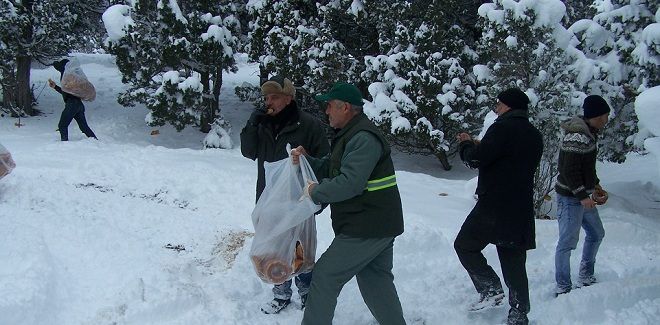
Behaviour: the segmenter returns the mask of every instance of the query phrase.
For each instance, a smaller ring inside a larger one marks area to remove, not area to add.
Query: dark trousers
[[[75,119],[80,129],[87,137],[91,137],[96,138],[95,134],[88,125],[85,116],[85,108],[80,100],[67,100],[65,103],[65,108],[62,113],[58,124],[58,128],[61,135],[61,141],[68,141],[68,127],[72,120]]]
[[[480,235],[481,231],[476,231],[472,228],[464,225],[461,229],[454,243],[455,249],[461,263],[468,273],[477,291],[482,295],[503,292],[500,280],[481,252],[489,243],[488,239]],[[526,271],[526,249],[496,246],[505,283],[509,290],[509,303],[511,307],[509,314],[508,324],[528,324],[527,315],[530,309],[528,282]]]

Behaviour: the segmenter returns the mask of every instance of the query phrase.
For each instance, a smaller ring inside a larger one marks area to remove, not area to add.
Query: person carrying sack
[[[95,97],[95,89],[92,96],[90,88],[94,89],[84,76],[84,73],[81,77],[82,71],[76,75],[69,72],[68,69],[73,68],[71,63],[67,58],[53,63],[53,67],[60,72],[62,87],[58,86],[52,79],[48,79],[49,86],[54,89],[62,95],[65,104],[65,108],[62,112],[58,125],[58,130],[61,136],[61,141],[68,141],[68,127],[71,121],[75,119],[81,131],[88,137],[98,139],[87,123],[85,115],[85,107],[79,97],[71,93],[79,93],[81,89],[86,98],[85,99],[93,100]],[[64,75],[67,74],[66,81]]]
[[[265,109],[258,109],[253,112],[242,130],[240,135],[241,151],[244,157],[257,161],[256,201],[258,201],[266,185],[264,163],[277,161],[289,157],[289,153],[286,148],[287,144],[309,148],[309,153],[313,156],[323,156],[329,152],[329,144],[321,123],[309,114],[302,111],[297,105],[295,98],[296,89],[290,80],[282,76],[273,76],[260,87],[266,103]],[[288,280],[273,287],[274,299],[261,307],[262,312],[269,314],[278,313],[290,304],[292,295],[291,285],[292,281]],[[301,308],[305,308],[307,296],[311,279],[311,272],[296,275],[295,280],[301,302]]]
[[[308,302],[302,321],[302,325],[331,325],[333,319],[338,297],[344,285],[355,276],[364,301],[380,325],[405,325],[401,304],[393,280],[393,247],[395,238],[403,233],[404,228],[402,207],[389,145],[383,135],[362,111],[363,101],[360,91],[353,84],[335,83],[328,93],[316,97],[317,101],[325,103],[330,126],[337,130],[331,146],[331,154],[320,159],[307,157],[320,183],[310,182],[305,189],[305,194],[318,204],[329,203],[335,238],[317,262],[312,280]],[[307,149],[301,146],[292,151],[292,159],[296,164],[303,155],[307,156]]]
[[[1,144],[0,145],[0,179],[1,179],[11,173],[12,171],[16,166],[16,165],[9,151]]]

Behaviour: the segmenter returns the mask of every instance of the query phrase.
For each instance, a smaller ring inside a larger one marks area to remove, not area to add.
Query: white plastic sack
[[[7,149],[1,144],[0,145],[0,179],[1,179],[10,173],[15,167],[16,166],[14,160],[13,160],[11,155]]]
[[[93,101],[96,96],[96,92],[92,83],[87,78],[77,60],[73,59],[66,63],[64,72],[61,81],[61,88],[63,91],[73,95],[85,101]]]
[[[255,234],[250,251],[250,256],[258,276],[267,283],[280,284],[290,279],[294,276],[311,270],[315,261],[316,243],[316,227],[314,215],[321,207],[317,205],[308,197],[303,197],[303,192],[308,180],[318,182],[307,160],[301,155],[300,165],[294,165],[289,157],[276,162],[264,164],[266,181],[266,186],[252,213],[252,219],[255,230]],[[292,149],[287,145],[288,153]]]

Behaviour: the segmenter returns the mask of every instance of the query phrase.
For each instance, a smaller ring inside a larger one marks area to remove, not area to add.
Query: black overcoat
[[[535,249],[535,232],[533,200],[534,176],[540,161],[543,149],[542,135],[529,121],[527,112],[523,110],[512,110],[497,118],[487,131],[480,143],[469,141],[462,141],[459,148],[461,158],[468,166],[479,169],[478,185],[476,192],[479,200],[463,225],[464,229],[478,233],[491,243],[500,246],[528,249]]]

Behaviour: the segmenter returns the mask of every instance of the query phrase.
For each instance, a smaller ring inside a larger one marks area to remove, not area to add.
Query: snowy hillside
[[[221,101],[222,111],[233,126],[235,148],[228,150],[201,150],[202,133],[189,128],[178,134],[172,127],[152,128],[144,124],[145,107],[123,108],[116,103],[116,95],[124,85],[110,55],[80,55],[83,70],[99,90],[96,101],[86,104],[88,122],[100,140],[86,139],[73,122],[69,128],[71,142],[60,142],[56,127],[63,104],[60,95],[48,87],[37,93],[42,116],[20,120],[25,125],[16,127],[17,118],[0,117],[0,142],[11,151],[18,166],[13,173],[0,181],[0,324],[76,325],[83,324],[299,324],[302,317],[296,292],[293,304],[278,315],[264,315],[258,307],[272,298],[271,287],[258,279],[248,258],[252,228],[250,214],[254,205],[256,163],[241,156],[238,134],[253,107],[236,99],[232,88],[245,81],[258,81],[257,67],[243,63],[238,73],[225,75]],[[528,317],[535,324],[660,324],[660,165],[653,155],[630,154],[625,165],[598,164],[600,180],[611,196],[608,204],[600,208],[606,233],[596,264],[597,284],[554,299],[554,253],[557,236],[556,220],[537,220],[537,249],[529,251],[527,263],[532,311]],[[467,313],[466,306],[478,297],[453,250],[453,240],[472,205],[476,174],[459,166],[450,172],[442,172],[440,165],[397,154],[397,176],[404,206],[405,233],[395,241],[394,276],[408,324],[500,324],[505,322],[508,305],[480,313]],[[334,324],[377,324],[362,301],[354,279],[340,294]],[[319,243],[317,257],[326,249],[333,237],[327,210],[317,218]],[[58,79],[60,75],[52,67],[32,70],[32,81],[40,90],[48,78]],[[495,248],[491,246],[484,251],[494,269],[500,274]],[[572,257],[574,273],[580,256],[582,240]]]

